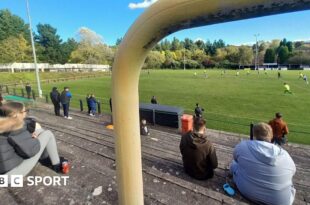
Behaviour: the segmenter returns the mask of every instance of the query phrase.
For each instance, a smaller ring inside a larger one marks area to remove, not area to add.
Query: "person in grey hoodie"
[[[236,146],[233,155],[233,161],[230,167],[230,171],[233,176],[233,180],[241,194],[253,202],[271,205],[289,205],[293,203],[296,191],[293,186],[292,179],[296,171],[295,165],[291,157],[285,150],[278,146],[271,143],[273,136],[272,128],[267,123],[260,123],[253,126],[253,133],[256,140],[244,140]]]

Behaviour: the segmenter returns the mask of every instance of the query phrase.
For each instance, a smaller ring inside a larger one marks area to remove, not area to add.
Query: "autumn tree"
[[[71,53],[70,62],[74,63],[95,64],[112,64],[114,54],[111,48],[110,48],[105,44],[104,44],[101,36],[95,32],[87,28],[84,27],[79,30],[77,39],[79,43],[76,50],[75,50]]]
[[[22,34],[21,34],[16,37],[14,36],[9,37],[4,40],[0,41],[0,63],[5,63],[24,62],[31,62],[32,58],[31,48],[28,42],[27,42]]]

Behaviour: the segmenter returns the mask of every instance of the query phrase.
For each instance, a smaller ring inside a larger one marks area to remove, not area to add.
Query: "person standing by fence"
[[[86,99],[86,101],[88,109],[88,113],[90,116],[91,112],[90,101],[89,101],[91,97],[91,94],[87,94]]]
[[[57,89],[57,87],[53,87],[52,92],[50,92],[50,98],[54,106],[54,111],[56,116],[60,116],[60,94]]]
[[[91,94],[89,99],[87,100],[89,100],[90,114],[88,115],[92,116],[95,116],[96,112],[97,101],[94,94]]]
[[[151,104],[158,104],[157,100],[155,96],[152,96],[151,100]]]
[[[27,95],[27,98],[30,99],[31,95],[32,88],[30,84],[31,83],[27,83],[25,87]]]
[[[64,118],[68,119],[72,119],[73,118],[69,116],[69,106],[72,95],[70,92],[68,87],[64,87],[64,89],[62,93],[61,92],[60,100],[62,104],[63,108],[64,116]]]
[[[195,110],[195,117],[199,117],[198,118],[200,117],[201,119],[204,109],[199,106],[199,103],[196,103],[196,106],[194,112]]]
[[[287,139],[286,136],[289,132],[288,127],[285,121],[283,121],[281,113],[276,113],[275,116],[275,118],[268,123],[271,127],[273,132],[273,137],[272,142],[281,146],[282,145],[287,143]]]

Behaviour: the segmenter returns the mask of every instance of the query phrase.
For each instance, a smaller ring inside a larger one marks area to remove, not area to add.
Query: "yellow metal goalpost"
[[[114,129],[116,140],[116,156],[118,188],[119,204],[136,205],[144,204],[143,193],[141,147],[139,127],[139,101],[138,90],[139,76],[142,66],[149,51],[162,39],[166,36],[174,32],[184,29],[213,24],[257,17],[310,9],[310,0],[159,0],[146,10],[134,23],[128,31],[120,44],[112,69],[112,89]]]

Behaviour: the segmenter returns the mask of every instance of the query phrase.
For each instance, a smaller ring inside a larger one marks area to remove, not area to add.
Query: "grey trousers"
[[[8,175],[10,182],[11,175],[21,175],[26,176],[34,167],[37,163],[45,149],[53,165],[60,163],[60,159],[58,153],[56,141],[54,136],[52,132],[48,130],[39,129],[35,131],[38,137],[37,138],[40,142],[40,149],[38,153],[34,156],[28,159],[26,159],[19,165],[13,169],[9,171],[9,172],[5,174]]]

